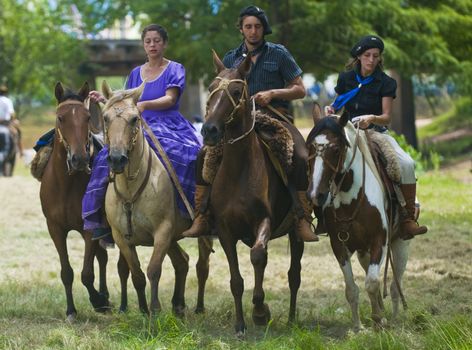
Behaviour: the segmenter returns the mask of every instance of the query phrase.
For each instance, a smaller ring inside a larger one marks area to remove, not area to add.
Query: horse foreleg
[[[68,256],[67,243],[66,245],[67,232],[63,229],[53,224],[51,224],[48,219],[47,223],[49,232],[58,253],[60,261],[61,267],[61,279],[65,289],[67,305],[66,314],[68,320],[71,321],[75,320],[77,313],[73,300],[72,287],[74,277],[73,270],[70,264]]]
[[[359,289],[355,282],[350,259],[350,255],[342,264],[340,261],[340,266],[343,273],[344,278],[345,282],[345,295],[351,309],[352,322],[354,331],[358,332],[362,327],[359,314]]]
[[[102,248],[98,242],[97,243],[96,258],[98,262],[99,268],[99,293],[102,295],[106,296],[107,300],[109,297],[109,293],[107,285],[107,278],[106,280],[107,273],[106,269],[108,261],[108,254],[106,250],[107,249]]]
[[[365,287],[370,299],[371,305],[372,313],[371,317],[374,322],[374,325],[376,328],[381,327],[387,322],[383,317],[383,313],[379,303],[380,287],[380,272],[382,264],[384,260],[386,250],[386,246],[382,246],[382,242],[377,242],[377,244],[370,249],[371,253],[370,262],[367,271],[365,282]]]
[[[89,299],[94,308],[98,312],[105,312],[108,308],[109,305],[107,296],[101,294],[95,289],[94,284],[94,261],[97,250],[99,246],[98,241],[92,241],[90,232],[82,232],[82,236],[84,240],[85,246],[84,256],[83,261],[83,267],[81,275],[81,280],[83,284],[86,288],[89,294]]]
[[[265,326],[271,318],[269,306],[264,302],[265,296],[263,288],[263,284],[264,274],[267,263],[267,244],[270,238],[271,231],[270,230],[270,218],[264,218],[258,227],[256,234],[256,241],[251,249],[250,256],[252,265],[253,265],[255,277],[255,283],[252,301],[254,305],[253,310],[252,317],[255,324]]]
[[[289,322],[293,322],[295,320],[297,297],[298,292],[301,282],[301,259],[303,255],[304,249],[304,245],[303,241],[299,240],[294,232],[290,232],[289,236],[290,244],[291,257],[290,268],[288,272],[288,276],[290,292],[290,303],[289,318]]]
[[[175,272],[175,278],[174,293],[172,299],[173,311],[177,316],[182,317],[184,314],[186,306],[185,301],[185,290],[186,280],[189,268],[189,257],[187,253],[183,250],[177,242],[172,242],[168,252],[170,258]]]
[[[125,259],[127,263],[132,276],[132,281],[134,286],[137,293],[139,307],[142,312],[149,315],[149,309],[147,305],[145,293],[146,281],[146,277],[141,269],[135,246],[129,246],[125,240],[122,234],[114,228],[112,228],[113,237],[120,250],[120,254],[122,254]]]
[[[119,259],[117,265],[118,272],[120,281],[121,291],[121,299],[119,311],[123,312],[127,311],[128,306],[127,289],[127,283],[129,276],[130,271],[129,268],[128,264],[125,258],[121,252],[120,251]]]
[[[161,312],[161,305],[159,300],[158,293],[159,282],[161,277],[162,271],[162,264],[166,254],[168,253],[171,243],[171,238],[168,232],[170,232],[170,228],[167,228],[165,234],[155,233],[154,236],[154,246],[152,255],[148,265],[147,274],[150,283],[151,289],[150,309],[151,313]]]
[[[206,282],[208,278],[209,272],[209,257],[212,251],[213,244],[213,240],[206,238],[198,237],[198,243],[199,257],[196,265],[196,269],[198,282],[198,290],[197,303],[195,313],[202,313],[205,311],[204,302],[204,295]]]
[[[409,241],[405,241],[401,239],[397,239],[391,244],[392,254],[393,268],[395,271],[396,276],[401,289],[402,283],[402,278],[405,271],[408,259]],[[390,286],[390,290],[392,302],[392,318],[394,321],[398,317],[399,309],[400,295],[399,290],[394,277],[392,277],[392,281]]]
[[[365,273],[367,277],[370,261],[370,254],[369,254],[365,252],[358,252],[357,255],[358,255],[358,259],[365,272]],[[379,306],[383,313],[384,309],[384,305],[382,297],[380,287],[377,295],[377,299]]]
[[[220,242],[227,258],[231,277],[230,282],[231,291],[234,299],[236,320],[235,327],[236,335],[239,339],[244,336],[246,329],[246,325],[244,320],[242,304],[242,298],[244,290],[244,281],[240,273],[236,246],[236,242],[227,231],[224,236],[220,233]]]

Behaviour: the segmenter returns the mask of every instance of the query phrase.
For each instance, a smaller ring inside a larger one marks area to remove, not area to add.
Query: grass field
[[[197,316],[193,312],[196,302],[196,269],[197,249],[195,240],[187,239],[181,242],[191,258],[186,294],[188,310],[184,319],[177,319],[170,313],[173,282],[173,271],[167,257],[159,291],[164,312],[150,320],[138,312],[134,289],[129,282],[130,312],[122,315],[114,311],[104,315],[95,313],[89,303],[86,291],[80,282],[81,259],[83,244],[79,234],[72,232],[69,239],[70,256],[75,273],[74,294],[79,317],[73,325],[65,322],[65,297],[61,281],[58,258],[46,228],[39,201],[39,183],[30,176],[25,166],[20,165],[13,178],[0,178],[0,197],[3,201],[0,217],[0,349],[301,349],[472,349],[472,272],[470,267],[472,248],[472,179],[467,165],[424,174],[419,180],[419,194],[422,205],[422,222],[430,227],[429,233],[412,241],[409,261],[404,280],[404,289],[409,307],[397,323],[380,332],[373,331],[369,317],[370,309],[359,264],[355,262],[356,280],[361,290],[361,316],[366,329],[356,335],[350,331],[350,311],[344,296],[344,285],[341,272],[331,252],[328,239],[323,237],[321,242],[307,244],[302,262],[302,284],[299,294],[297,321],[294,325],[287,325],[289,295],[286,273],[288,268],[288,241],[285,237],[271,242],[265,281],[266,300],[271,308],[273,319],[268,327],[255,327],[250,318],[253,277],[248,248],[239,245],[240,259],[246,290],[243,298],[248,329],[246,341],[236,341],[233,330],[234,316],[233,300],[229,287],[229,274],[225,255],[217,242],[212,257],[206,295],[206,314]],[[119,281],[116,271],[117,249],[109,250],[108,277],[111,299],[115,306],[119,303]],[[139,248],[142,265],[146,268],[151,249]],[[387,318],[392,305],[386,300]]]

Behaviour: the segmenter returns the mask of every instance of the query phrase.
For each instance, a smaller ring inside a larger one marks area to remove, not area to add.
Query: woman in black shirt
[[[387,133],[387,126],[391,120],[391,109],[393,100],[396,96],[396,81],[385,73],[382,69],[382,54],[384,47],[384,43],[379,37],[372,35],[364,36],[352,49],[350,53],[353,59],[347,66],[348,70],[339,74],[338,80],[335,89],[338,95],[334,103],[325,107],[325,114],[333,114],[343,106],[350,116],[350,120],[354,123],[358,123],[361,128],[373,128],[383,134],[393,147],[398,157],[401,169],[401,188],[406,203],[405,210],[406,214],[402,218],[401,230],[403,239],[410,239],[419,234],[424,234],[428,229],[424,226],[419,226],[415,220],[416,178],[414,170],[414,161],[398,144],[395,139]]]

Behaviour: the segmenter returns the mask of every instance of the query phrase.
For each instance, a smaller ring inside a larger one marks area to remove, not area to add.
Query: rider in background
[[[301,77],[302,71],[286,48],[282,45],[265,41],[265,36],[272,33],[267,17],[262,9],[255,6],[248,6],[241,10],[238,20],[238,27],[243,39],[242,43],[236,48],[228,52],[224,57],[223,62],[227,68],[238,67],[248,54],[251,55],[252,63],[251,70],[248,76],[246,77],[250,94],[256,102],[256,108],[261,110],[273,117],[279,119],[292,135],[294,143],[293,166],[292,174],[288,174],[289,185],[295,188],[297,192],[294,205],[297,217],[296,230],[298,237],[304,241],[318,241],[317,237],[311,228],[311,208],[306,193],[308,187],[307,166],[307,158],[308,154],[303,137],[293,123],[293,117],[288,114],[290,100],[304,98],[306,93]],[[203,162],[199,160],[197,165],[196,208],[197,215],[191,228],[182,234],[188,237],[196,237],[210,233],[209,212],[200,213],[200,208],[208,190],[208,184],[204,182],[201,176]]]
[[[23,149],[21,141],[21,132],[19,126],[19,122],[16,116],[12,100],[7,96],[8,92],[8,89],[6,85],[2,84],[0,87],[0,125],[6,126],[12,134],[13,138],[17,140],[19,149],[20,155],[23,155]],[[5,144],[9,145],[10,140],[7,140]]]
[[[359,124],[361,129],[372,128],[376,131],[383,133],[396,152],[401,167],[401,183],[400,187],[406,203],[405,212],[402,216],[401,229],[403,239],[410,239],[417,235],[427,233],[427,227],[418,225],[415,218],[416,181],[414,160],[398,145],[395,139],[388,134],[387,126],[391,121],[391,109],[393,100],[396,96],[397,82],[383,71],[383,64],[382,53],[384,49],[384,43],[378,36],[368,35],[359,40],[352,48],[350,52],[352,59],[346,66],[348,70],[339,74],[335,90],[338,95],[333,104],[325,107],[325,115],[333,114],[344,106],[345,110],[349,113],[351,121]]]

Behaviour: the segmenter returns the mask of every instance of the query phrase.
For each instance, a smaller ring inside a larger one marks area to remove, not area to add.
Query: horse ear
[[[222,70],[226,69],[226,68],[223,63],[218,56],[216,52],[212,49],[213,61],[216,71],[217,74],[221,72]]]
[[[78,95],[82,97],[85,100],[88,96],[90,89],[88,82],[86,81],[80,89],[78,93]]]
[[[315,125],[321,120],[322,116],[322,111],[320,105],[316,102],[313,103],[312,115],[313,121]]]
[[[89,99],[88,102],[89,102],[89,106],[88,108],[91,116],[89,124],[90,124],[90,128],[93,133],[98,134],[103,131],[103,118],[102,111],[98,102],[95,102]]]
[[[102,86],[102,92],[104,96],[107,100],[113,95],[113,92],[106,81],[104,80],[103,79]]]
[[[61,83],[62,82],[57,82],[55,86],[55,96],[58,102],[61,102],[63,100],[64,94],[64,89]]]
[[[338,123],[340,126],[344,128],[349,120],[349,113],[348,113],[345,108],[340,118],[339,119]]]
[[[239,65],[238,70],[241,76],[245,78],[249,72],[251,68],[251,56],[252,55],[248,54],[243,62]]]
[[[143,81],[141,85],[133,90],[132,96],[134,104],[137,104],[143,93],[146,81]]]

